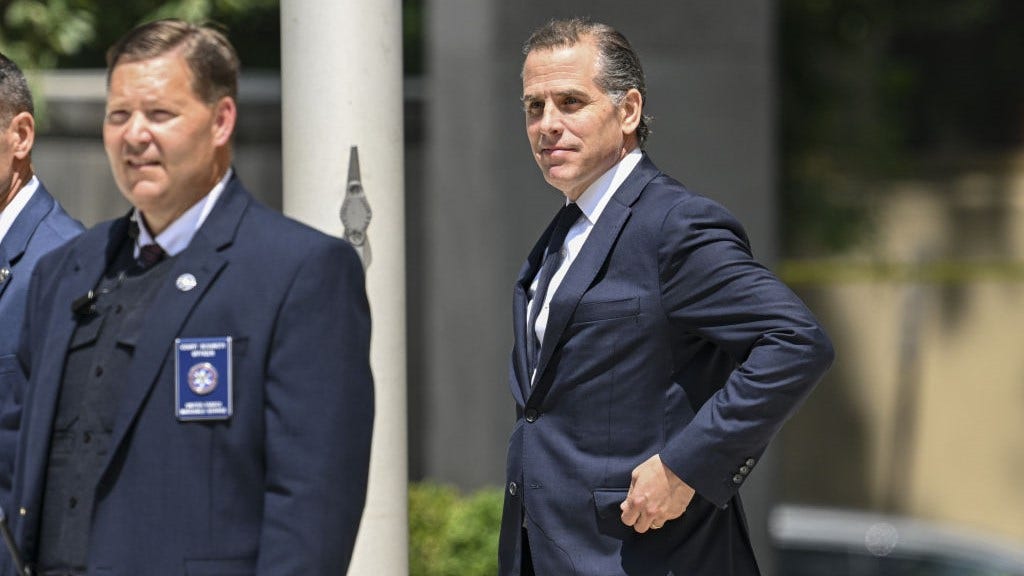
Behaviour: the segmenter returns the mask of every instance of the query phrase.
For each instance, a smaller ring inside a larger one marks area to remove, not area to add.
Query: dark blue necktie
[[[152,243],[140,247],[140,251],[136,261],[139,267],[146,269],[161,261],[166,255],[165,251],[156,243]]]
[[[539,359],[540,343],[536,335],[536,322],[540,309],[543,307],[551,280],[562,263],[563,245],[570,229],[583,213],[575,203],[569,203],[564,206],[557,215],[555,226],[550,236],[541,267],[537,286],[532,301],[531,309],[528,320],[526,336],[529,374],[531,380]]]

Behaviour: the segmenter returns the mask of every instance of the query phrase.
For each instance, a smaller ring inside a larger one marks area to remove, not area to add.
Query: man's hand
[[[696,492],[660,461],[660,455],[656,454],[638,466],[633,470],[630,488],[625,501],[620,506],[622,512],[621,521],[628,526],[632,526],[637,533],[644,533],[649,529],[660,529],[666,522],[681,516]]]

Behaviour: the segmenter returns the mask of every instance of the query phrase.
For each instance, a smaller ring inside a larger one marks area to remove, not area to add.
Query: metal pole
[[[363,0],[285,0],[281,2],[284,212],[332,235],[344,236],[357,245],[367,267],[367,286],[373,319],[371,362],[375,377],[377,406],[368,498],[349,574],[404,575],[408,573],[407,494],[405,287],[401,1],[395,0],[367,2]]]

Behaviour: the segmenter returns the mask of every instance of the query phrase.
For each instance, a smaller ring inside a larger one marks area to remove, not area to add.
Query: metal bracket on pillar
[[[372,212],[361,183],[358,150],[357,146],[351,146],[346,194],[340,210],[340,218],[344,228],[344,237],[358,252],[362,260],[364,270],[368,268],[371,262],[371,251],[366,231],[372,218]]]

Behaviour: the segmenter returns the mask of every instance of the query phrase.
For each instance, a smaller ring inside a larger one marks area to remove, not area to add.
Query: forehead
[[[111,72],[108,99],[127,97],[141,97],[149,99],[166,98],[196,98],[192,87],[192,74],[183,56],[175,52],[171,52],[158,56],[140,60],[119,62]]]
[[[550,49],[540,49],[532,51],[526,58],[523,69],[523,86],[524,96],[538,96],[547,92],[569,90],[598,90],[595,80],[598,65],[597,52],[591,41],[581,41],[572,46],[557,47]]]

